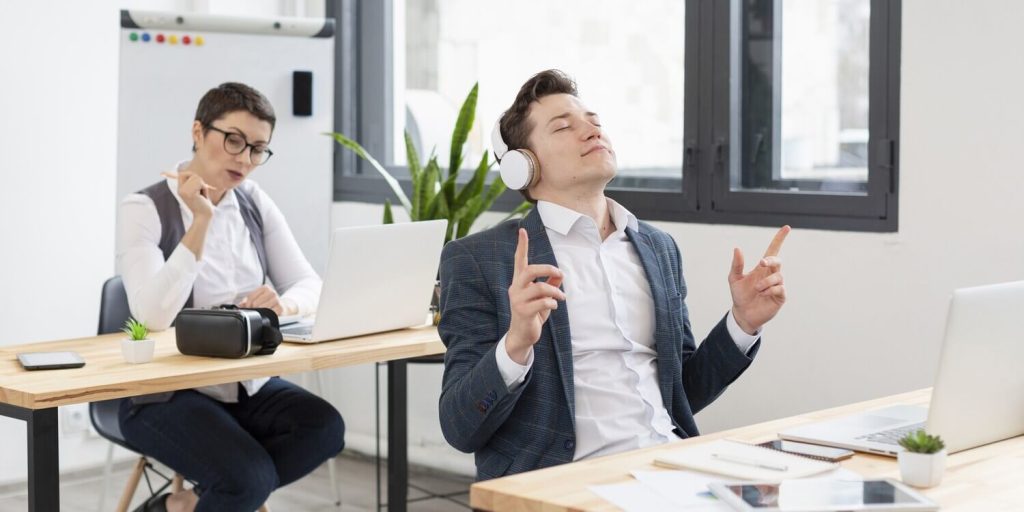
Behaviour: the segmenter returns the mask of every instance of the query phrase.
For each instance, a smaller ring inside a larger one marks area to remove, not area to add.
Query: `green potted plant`
[[[899,445],[905,449],[898,456],[901,480],[908,485],[924,488],[936,486],[941,482],[945,467],[947,455],[944,443],[940,437],[927,434],[923,429],[909,433],[898,441]]]
[[[148,362],[152,360],[155,348],[155,340],[148,338],[149,331],[146,325],[130,317],[126,322],[122,331],[128,335],[127,339],[122,340],[121,346],[122,350],[122,354],[126,362],[135,364]]]
[[[412,197],[407,196],[398,181],[357,142],[340,133],[328,133],[340,144],[368,162],[385,180],[412,221],[448,219],[448,229],[445,242],[467,235],[474,222],[507,188],[500,177],[496,177],[487,185],[487,176],[493,165],[486,150],[469,180],[460,186],[457,180],[464,158],[463,150],[474,122],[479,85],[475,83],[462,104],[452,135],[449,164],[446,170],[441,168],[436,155],[432,153],[424,165],[421,161],[418,151],[407,130],[404,138],[412,189]],[[385,224],[393,223],[392,206],[390,199],[385,198],[383,220]],[[527,212],[533,206],[524,200],[507,218]]]
[[[462,104],[452,135],[450,150],[450,159],[446,171],[441,168],[436,155],[432,152],[425,164],[421,162],[419,153],[407,130],[404,136],[406,152],[412,187],[412,197],[407,196],[398,181],[374,158],[359,143],[340,133],[329,133],[338,143],[369,163],[384,179],[412,221],[446,219],[448,223],[445,242],[467,235],[477,218],[491,207],[493,203],[507,188],[498,175],[487,185],[487,176],[493,165],[488,151],[484,152],[470,179],[460,186],[457,179],[464,159],[463,151],[474,122],[478,93],[478,82],[472,88]],[[383,224],[394,223],[391,200],[386,197],[384,201]],[[438,322],[438,303],[440,290],[438,281],[431,302],[434,324]],[[533,205],[525,200],[505,218],[527,213]]]

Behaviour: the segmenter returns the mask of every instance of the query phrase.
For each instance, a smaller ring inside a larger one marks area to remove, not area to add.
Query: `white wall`
[[[953,0],[904,1],[900,233],[872,234],[795,230],[783,251],[790,302],[768,329],[762,352],[749,372],[698,419],[705,432],[926,386],[935,372],[948,295],[956,287],[1024,278],[1024,242],[1020,226],[1024,213],[1024,174],[1018,161],[1024,109],[1018,89],[1024,78],[1024,55],[1017,50],[1016,20],[1024,16],[1024,4],[1003,0],[964,3]],[[94,333],[100,283],[113,271],[113,242],[117,85],[117,8],[144,2],[6,2],[0,48],[4,79],[0,84],[0,253],[2,345]],[[726,276],[733,244],[754,257],[767,245],[772,229],[659,223],[675,237],[684,253],[692,320],[698,333],[705,333],[728,307]],[[472,460],[444,445],[436,419],[441,368],[427,366],[410,368],[410,455],[415,462],[468,471]],[[328,396],[347,418],[349,447],[372,450],[372,366],[328,371]],[[24,430],[21,422],[0,417],[0,483],[25,477]],[[99,463],[105,444],[97,439],[62,438],[62,469]],[[380,206],[343,203],[334,205],[333,226],[380,222]],[[189,8],[190,1],[145,2],[146,8]]]

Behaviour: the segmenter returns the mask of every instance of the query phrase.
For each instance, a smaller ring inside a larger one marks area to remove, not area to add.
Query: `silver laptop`
[[[828,421],[814,423],[779,432],[779,438],[839,447],[865,452],[894,456],[903,450],[896,441],[907,433],[921,428],[944,439],[948,451],[952,453],[1024,434],[1024,371],[1019,367],[1024,359],[1024,340],[1021,335],[1020,319],[1024,316],[1024,281],[955,290],[949,310],[940,364],[929,407],[894,406]]]
[[[329,258],[316,314],[313,320],[281,327],[285,342],[314,343],[409,327],[424,324],[429,317],[429,307],[447,227],[447,220],[428,221],[336,229],[333,234]]]

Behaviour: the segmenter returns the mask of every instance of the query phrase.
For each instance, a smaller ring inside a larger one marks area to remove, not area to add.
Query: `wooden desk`
[[[471,485],[471,504],[474,509],[493,511],[614,511],[619,509],[588,490],[588,486],[626,482],[630,480],[629,472],[636,469],[655,470],[652,461],[659,452],[727,437],[753,442],[760,442],[775,438],[778,431],[792,426],[894,404],[928,404],[931,389],[917,391],[744,427],[663,445],[530,472],[478,483]],[[1020,511],[1024,502],[1024,436],[1014,438],[950,455],[942,485],[922,492],[941,505],[942,511]],[[843,462],[842,466],[866,477],[888,477],[900,479],[896,458],[857,453],[853,458]]]
[[[257,356],[241,359],[221,359],[184,356],[177,352],[173,330],[152,334],[157,344],[154,359],[151,363],[133,365],[124,362],[120,350],[121,333],[69,340],[0,347],[0,415],[21,419],[27,422],[29,510],[59,510],[59,484],[57,406],[119,398],[327,368],[388,361],[388,394],[389,426],[402,421],[402,427],[389,431],[389,502],[394,510],[405,510],[407,486],[406,395],[406,364],[403,359],[443,353],[444,348],[434,327],[428,326],[310,345],[284,343],[270,356]],[[86,366],[78,369],[27,371],[20,366],[16,353],[37,351],[76,351],[86,360]]]

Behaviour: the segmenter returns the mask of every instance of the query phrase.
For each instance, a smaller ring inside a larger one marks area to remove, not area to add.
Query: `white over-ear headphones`
[[[492,143],[495,156],[499,163],[500,176],[507,187],[514,190],[520,190],[527,189],[538,181],[540,174],[540,167],[535,155],[529,150],[524,148],[510,151],[501,134],[500,119],[495,124],[492,133]]]

